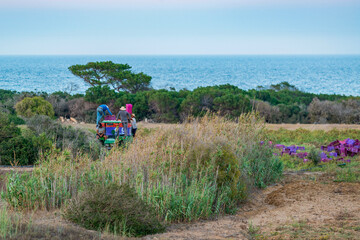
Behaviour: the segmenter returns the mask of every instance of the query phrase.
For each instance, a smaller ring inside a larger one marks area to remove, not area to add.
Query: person
[[[107,138],[105,131],[106,129],[105,130],[105,125],[104,123],[100,123],[98,127],[96,133],[97,131],[96,138],[100,140],[103,145],[104,143],[104,142]]]
[[[135,137],[135,136],[137,129],[137,125],[135,117],[135,114],[132,114],[131,117],[132,117],[131,120],[131,132],[133,137]]]
[[[123,105],[120,109],[120,110],[117,116],[117,120],[119,120],[120,119],[122,123],[124,131],[125,137],[128,136],[128,123],[130,119],[131,121],[131,117],[129,113],[127,112],[125,107]]]
[[[99,124],[101,120],[107,112],[109,115],[113,115],[112,114],[110,110],[107,105],[103,104],[101,105],[97,108],[97,127],[99,127]]]

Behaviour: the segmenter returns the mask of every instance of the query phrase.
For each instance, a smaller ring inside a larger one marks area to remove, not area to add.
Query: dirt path
[[[261,192],[255,194],[251,201],[244,206],[236,215],[222,217],[213,221],[206,221],[193,224],[181,225],[175,226],[166,233],[146,237],[143,239],[322,239],[360,239],[360,183],[336,183],[327,177],[316,173],[314,174],[294,174],[288,175],[282,183],[272,186]]]
[[[329,131],[333,129],[341,130],[345,130],[350,129],[360,130],[360,124],[265,124],[266,128],[272,130],[278,130],[281,128],[289,130],[295,130],[300,128],[308,130],[320,130]],[[156,123],[147,123],[142,121],[138,123],[138,128],[140,129],[144,128],[151,129],[162,127],[160,128],[170,128],[174,127],[179,126],[178,124]],[[67,122],[62,124],[67,125],[68,125],[79,128],[90,129],[94,131],[96,130],[96,128],[95,124],[88,124],[90,123],[82,124],[75,124]]]

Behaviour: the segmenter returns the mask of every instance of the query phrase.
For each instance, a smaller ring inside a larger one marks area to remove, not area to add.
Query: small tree
[[[26,117],[31,117],[35,115],[43,115],[51,117],[54,116],[54,110],[52,105],[41,97],[37,97],[29,98],[31,97],[27,97],[22,100],[22,101],[18,102],[15,106],[16,111],[18,115]]]
[[[104,62],[90,62],[85,65],[74,65],[69,67],[69,69],[74,75],[79,77],[92,86],[111,85],[117,92],[124,91],[135,93],[141,91],[148,90],[150,87],[151,77],[143,73],[133,73],[130,69],[132,68],[127,64],[117,64],[110,61]]]
[[[111,61],[107,61],[105,62],[90,62],[85,65],[79,65],[81,64],[70,66],[69,69],[74,75],[83,79],[84,81],[92,86],[97,86],[101,85],[108,84],[114,73],[121,73],[132,68],[127,64],[116,64]]]
[[[152,77],[149,76],[141,72],[141,73],[136,74],[129,71],[124,71],[126,72],[118,73],[113,73],[111,78],[109,79],[109,83],[113,88],[119,92],[122,90],[132,93],[135,93],[141,91],[145,91],[150,89],[150,84]]]

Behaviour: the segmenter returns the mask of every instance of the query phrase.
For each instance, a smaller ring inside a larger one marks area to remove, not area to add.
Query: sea
[[[209,86],[227,84],[235,85],[242,89],[253,89],[259,86],[267,87],[271,85],[286,81],[294,85],[299,89],[306,92],[360,96],[360,55],[303,55],[247,56],[243,55],[199,56],[185,56],[181,55],[173,56],[104,56],[100,55],[94,56],[0,56],[0,89],[6,89],[19,91],[42,91],[46,92],[65,91],[73,93],[84,93],[89,86],[81,79],[73,75],[68,69],[71,65],[99,61],[112,61],[116,63],[129,64],[134,72],[144,72],[152,77],[152,87],[156,89],[169,89],[173,88],[177,90],[184,89],[192,90],[201,86]]]

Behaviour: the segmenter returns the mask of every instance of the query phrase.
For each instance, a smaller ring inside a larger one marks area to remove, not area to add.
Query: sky
[[[360,0],[164,0],[0,0],[0,55],[178,55],[204,55],[231,54],[235,55],[262,54],[360,54]]]

